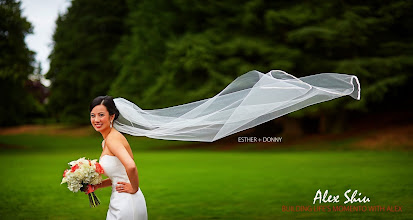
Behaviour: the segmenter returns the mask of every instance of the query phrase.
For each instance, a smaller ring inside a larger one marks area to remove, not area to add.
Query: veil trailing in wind
[[[161,109],[143,110],[133,103],[123,98],[113,99],[120,113],[120,115],[113,125],[118,131],[135,136],[144,136],[158,139],[211,142],[263,123],[314,104],[349,95],[355,99],[360,100],[360,85],[357,76],[334,73],[322,73],[299,78],[280,70],[273,70],[265,74],[255,70],[247,73],[237,78],[223,90],[213,97],[206,99],[186,104]]]

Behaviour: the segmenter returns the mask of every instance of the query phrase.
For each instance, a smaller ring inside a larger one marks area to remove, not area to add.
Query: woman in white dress
[[[125,137],[113,127],[113,122],[119,116],[119,112],[111,96],[99,96],[93,100],[90,106],[90,117],[91,123],[95,130],[101,133],[103,137],[102,146],[103,150],[99,161],[105,172],[109,178],[104,180],[101,184],[91,186],[91,191],[101,188],[108,187],[112,187],[112,192],[110,200],[109,209],[107,213],[107,220],[118,220],[122,219],[129,220],[147,220],[147,212],[145,199],[139,186],[139,181],[137,168],[133,156],[132,151]]]

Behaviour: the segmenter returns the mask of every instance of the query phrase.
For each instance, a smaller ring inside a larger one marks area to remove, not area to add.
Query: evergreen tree
[[[125,1],[76,0],[74,0],[71,5],[66,14],[59,16],[56,22],[57,27],[53,36],[54,46],[53,50],[50,56],[51,64],[47,76],[51,81],[51,91],[49,102],[49,109],[56,118],[62,121],[71,122],[84,122],[88,115],[88,107],[90,102],[95,96],[107,94],[109,86],[117,75],[117,65],[115,65],[111,57],[114,52],[114,48],[118,43],[125,31],[124,24],[124,16],[128,14]]]
[[[0,0],[0,91],[2,95],[2,105],[0,109],[0,125],[3,126],[13,125],[25,122],[27,118],[31,116],[36,110],[35,101],[24,88],[25,83],[28,79],[28,75],[32,73],[34,68],[32,67],[34,53],[27,48],[24,40],[26,35],[31,33],[32,29],[31,25],[21,14],[20,3],[13,0]]]

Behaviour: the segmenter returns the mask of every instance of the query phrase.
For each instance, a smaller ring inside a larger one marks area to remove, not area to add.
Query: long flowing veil
[[[161,109],[143,110],[133,103],[123,98],[114,99],[116,105],[121,114],[113,125],[118,131],[136,136],[144,136],[157,139],[176,140],[211,142],[230,135],[255,126],[311,105],[348,95],[358,100],[360,99],[360,85],[357,76],[334,73],[322,73],[299,78],[280,70],[273,70],[265,74],[254,70],[238,77],[223,90],[213,97],[206,99],[186,104]]]

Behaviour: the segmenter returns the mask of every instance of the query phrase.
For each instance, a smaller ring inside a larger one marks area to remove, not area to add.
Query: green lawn
[[[139,172],[141,188],[146,198],[149,219],[307,219],[347,219],[351,218],[364,219],[413,219],[413,159],[410,151],[364,151],[354,150],[336,151],[330,150],[308,151],[276,151],[247,151],[167,150],[158,150],[162,147],[179,144],[183,142],[153,140],[145,138],[131,138],[131,142]],[[2,163],[0,187],[0,219],[105,219],[110,195],[110,188],[96,191],[102,203],[98,208],[89,208],[87,196],[81,193],[75,194],[69,191],[65,185],[60,185],[63,170],[67,168],[66,163],[82,156],[98,159],[100,152],[100,136],[82,137],[55,136],[22,134],[16,135],[0,136],[0,159]],[[323,204],[331,206],[344,206],[344,192],[349,189],[356,190],[370,198],[371,202],[353,205],[380,206],[402,206],[402,212],[282,212],[282,206],[313,206],[313,199],[318,189],[329,190],[331,195],[340,195],[340,202]]]

